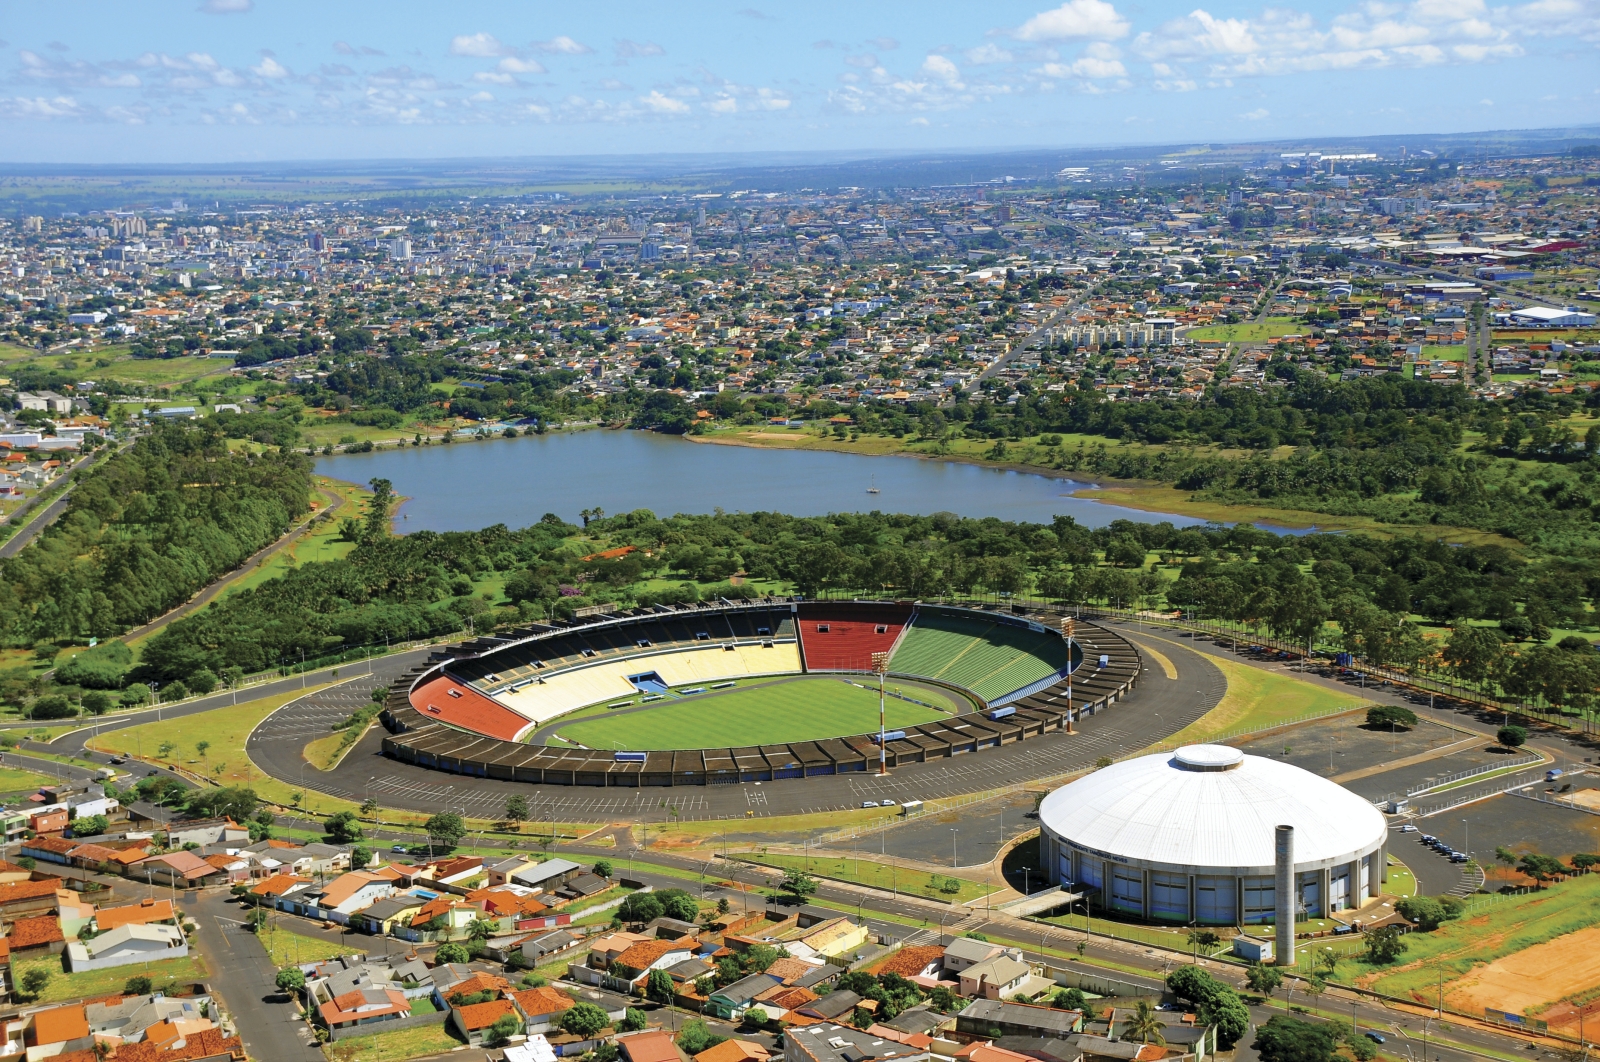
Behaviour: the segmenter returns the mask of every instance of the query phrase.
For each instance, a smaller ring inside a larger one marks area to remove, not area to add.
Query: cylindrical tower
[[[1279,824],[1275,830],[1275,956],[1277,965],[1291,966],[1295,964],[1296,876],[1294,858],[1294,826]]]

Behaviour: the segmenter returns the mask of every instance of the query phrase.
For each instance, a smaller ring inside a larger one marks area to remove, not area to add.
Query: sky
[[[0,0],[0,162],[158,163],[780,151],[922,151],[1268,140],[1285,138],[1557,127],[1600,122],[1600,0],[1282,0],[1283,6],[1260,6],[1259,0],[994,0],[977,4],[832,0],[566,4],[421,0]]]

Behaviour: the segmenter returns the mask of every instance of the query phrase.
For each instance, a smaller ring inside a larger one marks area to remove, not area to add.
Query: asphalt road
[[[65,509],[75,485],[71,484],[38,515],[29,517],[27,525],[5,543],[0,545],[0,559],[12,557],[32,541],[58,518]],[[65,474],[70,475],[102,460],[106,455],[117,451],[120,447],[108,446],[82,457],[69,468]]]

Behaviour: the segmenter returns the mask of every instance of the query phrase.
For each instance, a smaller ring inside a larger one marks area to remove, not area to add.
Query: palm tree
[[[480,916],[473,918],[467,927],[469,939],[476,940],[486,940],[493,936],[500,929],[497,920],[486,919]]]
[[[1147,1044],[1152,1043],[1165,1047],[1165,1041],[1162,1034],[1164,1027],[1155,1009],[1148,1000],[1138,1000],[1123,1035],[1123,1039],[1136,1038]]]

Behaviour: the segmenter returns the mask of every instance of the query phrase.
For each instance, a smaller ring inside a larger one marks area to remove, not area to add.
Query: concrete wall
[[[185,957],[189,954],[189,946],[185,943],[179,947],[156,949],[145,951],[125,951],[118,954],[97,959],[84,959],[80,961],[69,953],[69,964],[73,973],[147,963]]]
[[[416,1015],[359,1025],[353,1025],[330,1031],[330,1041],[389,1032],[422,1026],[443,1024],[447,1019],[448,1013],[444,1011],[436,1011],[431,1013]]]

